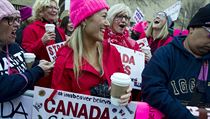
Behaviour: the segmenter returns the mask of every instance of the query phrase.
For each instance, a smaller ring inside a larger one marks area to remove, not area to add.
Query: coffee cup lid
[[[131,80],[129,75],[128,75],[124,73],[116,72],[118,73],[114,73],[111,77],[112,84],[113,83],[117,85],[126,86],[130,85]]]
[[[31,58],[35,58],[36,57],[34,53],[24,53],[24,57],[26,58],[30,57]]]
[[[45,24],[45,26],[51,26],[55,27],[55,25],[53,24]]]

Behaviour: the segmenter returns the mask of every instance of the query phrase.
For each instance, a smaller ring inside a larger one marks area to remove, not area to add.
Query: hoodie
[[[152,58],[143,71],[142,76],[143,80],[142,82],[143,100],[148,103],[152,106],[158,109],[163,113],[170,119],[172,118],[175,119],[190,119],[195,118],[190,112],[182,103],[189,105],[192,100],[192,95],[194,92],[202,64],[204,63],[204,61],[210,60],[210,53],[200,58],[195,57],[184,48],[183,42],[186,36],[181,36],[179,37],[175,37],[173,41],[167,45],[160,48],[155,52]],[[206,86],[205,92],[201,94],[200,102],[202,102],[209,105],[210,99],[210,87],[207,82],[204,86]],[[210,76],[208,76],[206,81],[210,83]],[[210,69],[207,74],[210,74]]]
[[[6,49],[4,46],[3,51],[0,52],[0,102],[8,101],[21,95],[28,89],[33,86],[35,82],[43,76],[44,76],[44,71],[38,66],[36,66],[32,68],[29,70],[27,70],[25,61],[23,57],[23,50],[16,44],[12,44],[8,45],[8,52],[7,54]]]

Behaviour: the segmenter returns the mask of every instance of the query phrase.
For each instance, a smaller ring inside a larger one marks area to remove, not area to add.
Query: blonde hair
[[[73,67],[74,74],[77,80],[77,84],[78,82],[78,78],[80,74],[80,69],[83,64],[82,63],[82,58],[84,55],[83,50],[84,52],[83,39],[82,34],[83,30],[82,32],[83,28],[82,25],[79,25],[74,31],[70,38],[69,40],[68,38],[67,45],[73,49],[73,57],[74,69]],[[103,68],[102,57],[103,47],[101,42],[98,42],[99,57],[98,61],[99,59],[99,64],[102,70],[101,74],[103,74],[104,73]]]
[[[132,13],[129,7],[123,3],[118,3],[120,4],[116,4],[111,7],[108,11],[107,14],[107,18],[110,24],[111,27],[113,22],[113,21],[116,15],[122,12],[128,13],[128,16],[131,17]]]
[[[60,0],[36,0],[34,4],[32,10],[33,8],[32,13],[32,15],[34,20],[41,20],[42,18],[41,14],[39,13],[43,12],[46,7],[46,6],[50,6],[50,2],[52,1],[56,3],[58,7],[59,1]]]
[[[154,40],[157,39],[162,39],[160,40],[166,39],[169,34],[167,22],[166,22],[161,29],[160,33],[159,34]],[[146,33],[146,37],[153,37],[153,22],[151,23],[150,24],[147,29]]]

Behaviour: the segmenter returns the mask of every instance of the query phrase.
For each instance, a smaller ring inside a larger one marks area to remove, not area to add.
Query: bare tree
[[[189,0],[191,1],[186,1],[185,5],[184,3],[180,11],[180,15],[177,21],[178,25],[184,27],[182,28],[186,28],[189,22],[194,15],[197,11],[198,9],[202,7],[206,4],[206,0]],[[208,12],[207,10],[206,12]]]

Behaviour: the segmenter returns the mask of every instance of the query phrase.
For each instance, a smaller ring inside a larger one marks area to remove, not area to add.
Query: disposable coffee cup
[[[24,56],[27,67],[29,70],[31,68],[35,60],[35,56],[36,57],[34,53],[24,53]]]
[[[55,25],[53,24],[45,24],[45,28],[46,32],[55,32]]]
[[[115,73],[111,76],[111,103],[114,105],[119,106],[120,104],[119,105],[120,98],[121,96],[127,93],[128,92],[126,92],[130,85],[131,81],[130,77],[128,77],[130,76],[124,73],[117,73],[119,72]]]
[[[149,54],[151,52],[151,48],[149,47],[142,47],[141,49],[144,53]]]

